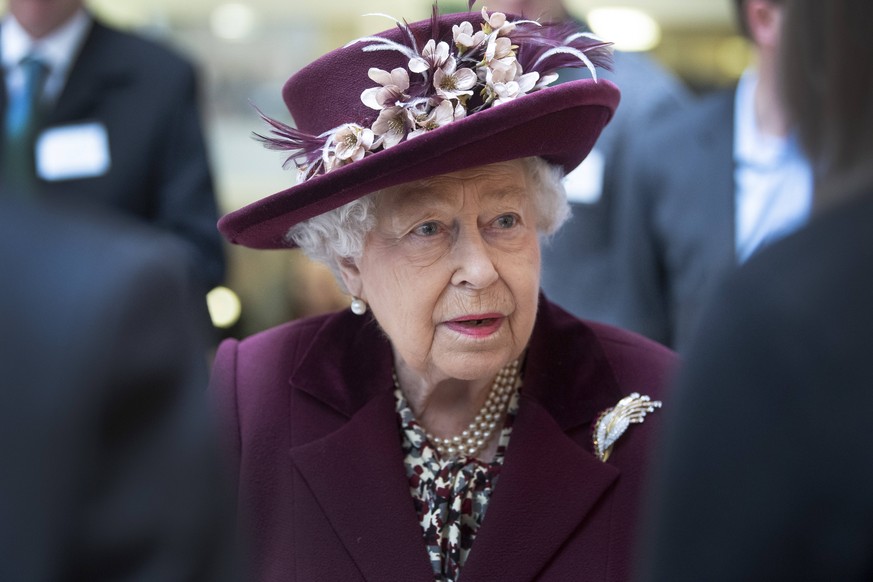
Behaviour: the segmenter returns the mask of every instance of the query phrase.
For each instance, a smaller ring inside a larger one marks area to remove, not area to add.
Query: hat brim
[[[601,131],[611,118],[620,98],[619,90],[609,81],[577,80],[546,88],[506,103],[489,108],[383,150],[252,203],[221,218],[218,224],[219,230],[230,242],[257,249],[293,248],[293,243],[285,236],[291,226],[385,188],[425,178],[512,159],[538,156],[553,164],[562,166],[567,173],[580,164],[589,153]]]

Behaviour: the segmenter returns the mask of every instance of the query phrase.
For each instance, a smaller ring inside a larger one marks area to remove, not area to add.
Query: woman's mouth
[[[464,316],[445,322],[446,327],[458,333],[474,337],[486,337],[496,332],[501,326],[506,318],[502,314],[496,313],[490,313],[486,314],[479,314],[468,316]]]

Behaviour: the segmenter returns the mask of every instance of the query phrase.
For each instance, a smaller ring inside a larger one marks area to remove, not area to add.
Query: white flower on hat
[[[452,29],[453,35],[453,40],[457,48],[462,51],[465,51],[480,45],[486,40],[486,36],[485,32],[481,30],[475,32],[472,25],[469,21],[465,21],[458,25],[453,25]]]
[[[513,66],[516,62],[516,58],[515,47],[512,43],[511,39],[507,37],[498,37],[494,35],[489,36],[487,45],[483,60],[486,65],[492,69],[507,69]]]
[[[535,72],[522,74],[521,66],[517,63],[512,67],[506,70],[498,69],[488,69],[486,73],[485,86],[483,92],[485,100],[495,106],[517,98],[533,90],[539,79],[539,73]]]
[[[421,49],[420,39],[406,22],[391,18],[402,32],[398,41],[384,36],[368,36],[351,42],[344,48],[360,44],[363,54],[384,51],[400,53],[408,65],[387,71],[371,66],[366,75],[378,85],[362,90],[360,100],[367,108],[378,112],[316,135],[312,135],[262,115],[271,127],[271,138],[255,134],[271,148],[291,152],[285,164],[294,163],[300,171],[299,179],[303,181],[361,159],[381,149],[392,148],[400,143],[489,108],[517,99],[547,86],[556,80],[558,69],[566,67],[586,67],[596,82],[596,65],[609,65],[608,43],[578,29],[573,23],[541,23],[528,20],[508,21],[504,13],[489,13],[483,7],[478,31],[471,21],[464,20],[451,27],[451,39],[429,38]],[[438,31],[439,13],[434,9],[430,30]],[[421,76],[410,79],[411,72]]]
[[[478,81],[478,76],[471,68],[456,68],[456,60],[451,56],[444,66],[436,71],[434,75],[433,85],[436,90],[437,95],[445,99],[455,99],[473,95],[472,89]]]
[[[327,172],[336,168],[361,159],[365,156],[367,152],[380,146],[382,140],[377,141],[374,133],[370,128],[366,128],[354,123],[350,123],[339,127],[331,136],[324,149],[322,158]]]
[[[392,106],[381,110],[379,116],[372,126],[372,130],[374,134],[382,139],[382,146],[387,149],[401,142],[407,135],[409,131],[414,125],[414,120],[412,115],[409,110],[401,106]]]
[[[489,15],[486,8],[482,7],[481,14],[484,22],[483,29],[486,34],[490,34],[493,32],[500,36],[507,36],[515,30],[515,23],[506,20],[505,13],[495,12]]]
[[[536,91],[546,87],[550,85],[559,78],[559,74],[554,72],[543,75],[540,75],[538,80],[531,91]]]
[[[450,57],[449,50],[449,46],[446,42],[441,41],[437,44],[433,39],[429,39],[421,52],[421,55],[410,60],[408,66],[409,70],[418,73],[425,73],[429,71],[434,71],[443,67]]]
[[[466,116],[466,109],[460,104],[454,106],[450,100],[444,100],[425,117],[415,122],[420,128],[411,132],[408,137],[410,139],[422,135],[427,132],[462,118]]]
[[[365,89],[361,95],[361,101],[370,108],[378,110],[393,106],[410,98],[405,93],[409,88],[409,77],[406,69],[399,67],[389,72],[374,67],[369,69],[368,77],[383,86]]]

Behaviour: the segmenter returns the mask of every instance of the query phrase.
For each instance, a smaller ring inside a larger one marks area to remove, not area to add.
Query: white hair
[[[310,258],[326,265],[331,269],[341,286],[345,289],[339,270],[340,262],[355,261],[362,257],[366,236],[376,225],[376,200],[382,191],[377,191],[337,208],[292,226],[285,237],[298,246]],[[540,157],[528,157],[520,160],[535,192],[533,199],[537,216],[537,230],[541,238],[548,238],[557,231],[570,216],[570,210],[563,183],[563,171],[561,167],[548,164]]]

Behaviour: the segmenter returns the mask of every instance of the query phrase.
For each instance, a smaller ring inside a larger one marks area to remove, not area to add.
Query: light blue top
[[[755,119],[754,94],[758,80],[757,73],[750,69],[743,74],[736,90],[734,135],[735,185],[735,239],[737,260],[741,264],[760,247],[791,233],[806,223],[812,210],[813,174],[794,134],[784,138],[764,134],[760,132]]]

